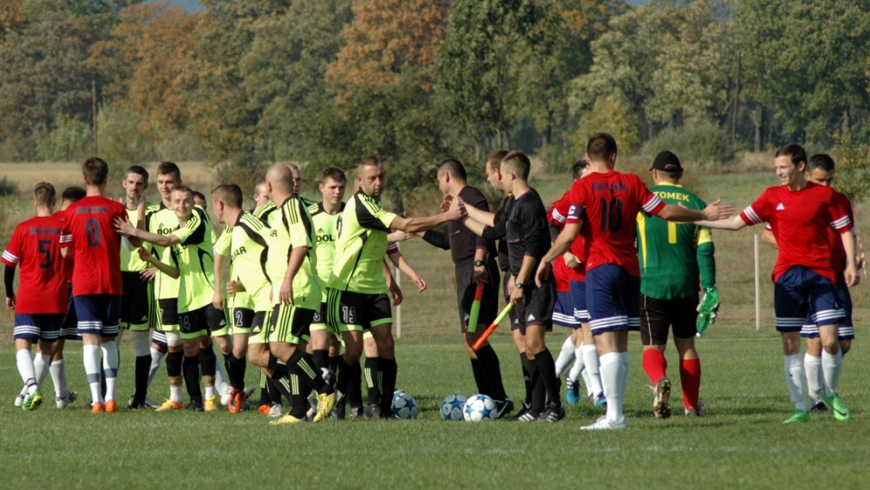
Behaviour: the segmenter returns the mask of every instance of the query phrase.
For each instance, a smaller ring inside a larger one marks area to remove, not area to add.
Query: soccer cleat
[[[599,407],[603,406],[607,404],[606,398],[603,393],[599,393],[596,395],[592,395],[594,396],[590,397],[590,401],[594,406]]]
[[[499,419],[505,416],[514,410],[514,404],[510,398],[506,398],[505,400],[494,400],[496,408],[496,414],[495,419]]]
[[[315,423],[329,416],[330,413],[335,405],[335,392],[330,393],[325,393],[316,395],[317,401],[317,412],[313,419]]]
[[[234,387],[230,395],[230,400],[227,405],[229,412],[233,414],[237,414],[241,411],[242,407],[242,401],[245,394],[241,391],[237,391]]]
[[[344,420],[346,417],[346,407],[345,403],[341,402],[337,402],[334,407],[330,415],[335,421]]]
[[[117,405],[116,401],[113,399],[111,400],[107,400],[105,404],[105,412],[110,413],[116,413],[117,411]]]
[[[218,411],[218,402],[216,396],[212,395],[212,396],[204,400],[204,411],[210,412],[211,411]]]
[[[820,402],[816,404],[811,408],[810,412],[814,414],[819,413],[825,413],[829,411],[828,407],[825,403],[820,401]]]
[[[276,403],[271,406],[267,414],[270,418],[279,418],[284,415],[283,406],[280,404]]]
[[[654,390],[653,405],[654,412],[656,417],[662,419],[670,417],[671,413],[671,408],[669,403],[669,399],[671,388],[671,382],[666,378],[661,378],[656,385]]]
[[[580,429],[589,431],[596,430],[623,430],[627,428],[627,424],[624,420],[618,423],[610,420],[605,417],[607,416],[602,416],[593,423],[589,425],[580,427]]]
[[[26,411],[30,411],[35,410],[42,404],[43,398],[39,389],[35,389],[32,394],[27,397],[24,401],[21,408]]]
[[[162,405],[154,411],[160,412],[174,410],[184,410],[184,405],[180,402],[175,402],[167,398]]]
[[[538,420],[541,421],[553,423],[558,421],[564,418],[566,414],[563,406],[559,405],[557,406],[550,404],[541,414]]]
[[[246,400],[251,397],[256,390],[256,387],[252,386],[244,388],[243,393],[243,399]]]
[[[269,415],[271,408],[271,404],[267,403],[259,405],[258,412],[262,415]]]
[[[579,383],[570,379],[571,378],[566,377],[566,399],[567,403],[571,405],[575,405],[579,403]]]
[[[301,423],[306,422],[306,418],[297,418],[290,414],[287,414],[275,420],[269,422],[270,425],[280,425]]]
[[[839,395],[835,393],[835,394],[829,397],[824,395],[824,399],[826,403],[831,409],[836,419],[842,421],[846,421],[850,419],[850,412],[843,402]]]
[[[101,413],[105,411],[105,407],[103,403],[99,402],[93,402],[91,410],[92,414],[97,414]]]
[[[356,406],[352,406],[350,410],[350,418],[355,419],[359,419],[363,417],[364,413],[364,411],[363,407]]]
[[[63,409],[67,407],[71,403],[77,400],[77,393],[73,391],[68,391],[66,397],[56,397],[56,405],[58,409]]]
[[[191,401],[186,407],[187,410],[197,411],[201,412],[205,410],[202,403],[195,401]]]
[[[365,407],[364,411],[366,418],[371,419],[381,419],[381,411],[379,405],[369,405]]]
[[[128,403],[128,409],[133,410],[137,410],[142,409],[149,408],[145,403],[144,401],[134,400],[133,400]]]
[[[16,408],[18,408],[22,407],[26,397],[25,393],[19,393],[16,397],[14,404]]]
[[[782,422],[784,424],[802,423],[809,422],[811,416],[806,412],[796,409],[793,415],[788,419]]]
[[[514,421],[523,422],[531,422],[535,421],[539,419],[540,415],[534,412],[529,408],[525,408],[513,418]]]

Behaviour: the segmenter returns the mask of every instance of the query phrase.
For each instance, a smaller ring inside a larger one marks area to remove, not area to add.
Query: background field
[[[715,232],[719,284],[723,303],[718,323],[698,342],[704,369],[703,399],[712,405],[708,417],[690,421],[678,415],[665,422],[652,418],[646,378],[640,366],[639,338],[631,337],[631,377],[626,403],[630,429],[622,433],[586,434],[577,429],[600,413],[586,404],[570,407],[567,419],[555,425],[498,423],[472,425],[438,421],[438,403],[451,392],[473,393],[473,383],[457,335],[453,276],[449,255],[417,240],[402,243],[403,253],[430,285],[424,294],[407,291],[402,310],[402,337],[397,342],[400,387],[416,397],[423,410],[418,421],[393,423],[347,422],[276,428],[257,414],[129,413],[94,417],[82,410],[57,411],[51,403],[34,413],[23,413],[10,404],[20,386],[11,345],[11,313],[0,314],[5,333],[0,340],[0,441],[0,474],[4,475],[4,487],[92,487],[103,482],[128,487],[150,487],[170,481],[173,486],[306,487],[323,483],[337,487],[432,486],[478,487],[484,485],[623,488],[646,484],[651,486],[724,488],[742,484],[757,488],[816,487],[830,482],[844,488],[866,488],[862,475],[868,455],[866,407],[870,397],[870,383],[862,374],[870,356],[862,346],[867,318],[867,286],[853,289],[858,340],[847,358],[840,392],[853,412],[853,420],[843,424],[823,415],[798,428],[779,425],[792,411],[782,382],[780,341],[773,330],[772,289],[769,279],[776,253],[762,245],[762,330],[754,331],[753,234],[762,231],[758,227],[737,233]],[[707,200],[719,198],[742,209],[765,187],[776,183],[771,171],[744,171],[738,173],[688,174],[685,182]],[[522,396],[518,360],[505,328],[493,336],[508,391],[515,399]],[[67,178],[60,167],[28,166],[0,170],[26,189],[39,180],[76,183],[75,168]],[[1,232],[4,243],[14,223],[30,214],[29,202],[5,199],[0,210],[6,223]],[[67,352],[71,387],[87,398],[79,348],[74,345]],[[533,182],[548,203],[567,187],[567,179],[541,176]],[[132,348],[127,337],[122,348],[121,395],[132,391]],[[182,170],[204,191],[212,184],[207,171],[197,174],[194,166],[183,165]],[[672,349],[667,353],[675,386],[675,407],[681,408],[676,357]],[[161,399],[167,390],[162,370],[151,393]],[[856,208],[859,231],[869,229],[864,208]],[[565,336],[561,329],[547,339],[554,350]],[[52,392],[50,380],[44,392]]]

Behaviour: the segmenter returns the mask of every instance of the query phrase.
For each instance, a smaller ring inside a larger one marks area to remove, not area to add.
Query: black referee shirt
[[[492,241],[476,235],[460,221],[452,221],[447,224],[447,233],[430,230],[424,233],[423,239],[434,246],[451,251],[452,261],[457,265],[472,261],[478,248],[485,248],[490,257],[494,257],[496,252]],[[489,208],[485,196],[476,188],[467,185],[457,194],[466,205],[488,212]]]

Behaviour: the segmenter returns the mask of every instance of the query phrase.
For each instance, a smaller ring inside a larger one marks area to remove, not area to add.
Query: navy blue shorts
[[[574,315],[575,309],[571,291],[557,292],[557,296],[552,316],[552,323],[557,326],[571,328],[575,329],[581,327],[581,323]]]
[[[165,348],[168,346],[166,333],[160,330],[156,329],[152,333],[152,342],[160,347]]]
[[[15,314],[13,334],[14,339],[22,339],[34,341],[40,340],[47,342],[53,342],[58,340],[61,326],[64,318],[64,314]]]
[[[119,331],[121,295],[98,294],[99,295],[81,295],[74,298],[75,307],[78,320],[78,329],[80,334],[95,334],[107,337],[117,336]]]
[[[839,274],[835,287],[835,292],[838,303],[844,310],[845,318],[842,322],[838,324],[838,340],[854,340],[854,328],[852,318],[852,313],[853,307],[851,295],[845,281],[843,274]],[[818,326],[808,314],[801,329],[801,337],[806,338],[819,338]]]
[[[74,299],[72,293],[72,285],[68,283],[68,311],[64,318],[59,335],[59,340],[72,340],[81,341],[81,336],[78,331],[78,319],[76,313]]]
[[[589,323],[590,319],[589,313],[587,307],[586,281],[569,281],[570,289],[574,306],[574,317],[581,323]]]
[[[774,296],[774,302],[776,317],[776,329],[781,332],[791,332],[800,331],[806,320],[809,316],[813,324],[832,325],[837,325],[846,320],[845,312],[838,300],[834,284],[827,278],[803,266],[796,266],[791,268],[778,278],[775,285]]]
[[[590,317],[590,327],[593,335],[611,331],[632,330],[639,330],[640,294],[640,278],[629,274],[619,266],[612,264],[605,264],[587,271],[586,291],[587,305]]]

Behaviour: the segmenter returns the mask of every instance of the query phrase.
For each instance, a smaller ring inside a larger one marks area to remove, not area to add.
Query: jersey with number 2
[[[103,294],[122,295],[122,284],[120,264],[120,250],[121,236],[114,230],[113,221],[116,217],[126,221],[128,219],[125,207],[119,203],[100,196],[88,196],[74,203],[66,211],[66,218],[61,238],[62,247],[71,247],[74,252],[73,284],[73,296]]]
[[[593,173],[575,182],[565,197],[570,205],[566,223],[571,224],[583,220],[582,232],[587,241],[589,250],[587,258],[586,271],[605,264],[614,264],[624,269],[628,274],[640,277],[636,245],[636,222],[638,212],[642,210],[646,215],[656,215],[664,208],[665,203],[648,189],[638,176],[631,174],[625,174],[612,170],[606,173]]]

